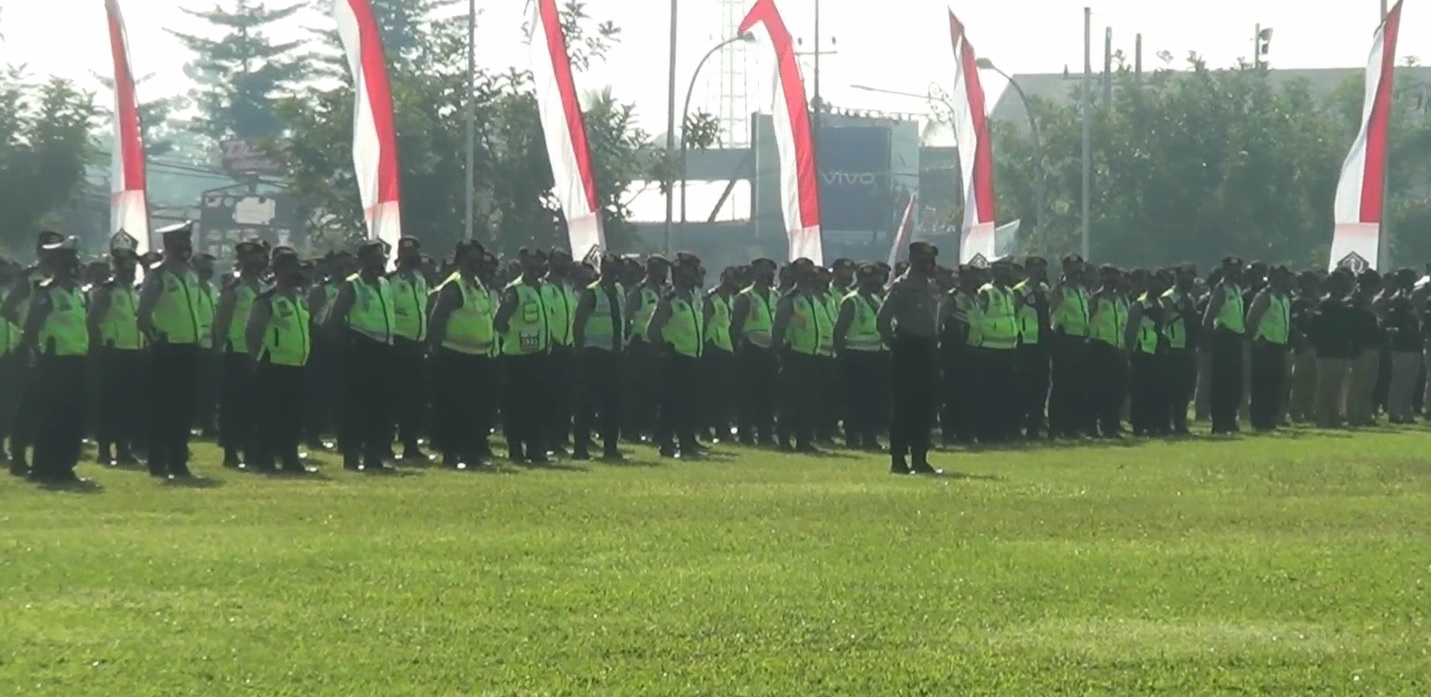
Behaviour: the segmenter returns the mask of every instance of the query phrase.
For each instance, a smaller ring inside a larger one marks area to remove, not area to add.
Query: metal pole
[[[1113,78],[1112,74],[1113,60],[1113,31],[1111,27],[1105,28],[1105,44],[1103,82],[1103,108],[1107,109],[1111,108],[1112,95],[1113,91]]]
[[[1392,227],[1387,213],[1389,209],[1388,203],[1389,191],[1387,186],[1388,178],[1390,147],[1386,147],[1382,158],[1381,181],[1382,196],[1379,215],[1380,227],[1379,231],[1377,269],[1384,273],[1390,270],[1391,258]],[[1385,22],[1388,12],[1388,0],[1380,0],[1380,24]]]
[[[1081,244],[1081,252],[1085,261],[1090,260],[1090,232],[1092,136],[1090,114],[1091,110],[1092,32],[1092,8],[1084,7],[1084,37],[1085,41],[1084,60],[1084,69],[1080,101],[1082,125],[1082,192],[1081,213],[1082,217]]]
[[[1142,73],[1142,35],[1140,33],[1135,35],[1135,47],[1134,72],[1136,77],[1141,77]]]
[[[1254,32],[1254,68],[1261,68],[1261,28],[1260,23],[1255,25]]]
[[[469,0],[468,9],[467,66],[466,107],[466,152],[465,175],[465,239],[469,241],[474,240],[475,228],[475,185],[476,111],[474,90],[476,66],[475,37],[477,13],[477,0]]]
[[[681,180],[680,185],[680,219],[683,235],[685,225],[687,221],[687,207],[686,203],[688,176],[688,143],[686,130],[684,126],[688,122],[690,104],[698,77],[706,64],[715,54],[734,43],[750,40],[750,34],[743,34],[723,41],[710,49],[698,63],[692,75],[685,96],[681,112],[681,116],[680,163]]]
[[[814,105],[812,123],[812,142],[817,141],[821,119],[821,113],[824,107],[821,95],[821,55],[822,51],[820,29],[820,0],[814,0],[814,21],[813,84],[813,99]],[[818,152],[818,145],[815,150]]]
[[[677,0],[671,0],[670,5],[668,86],[668,104],[666,150],[668,158],[676,149],[676,84],[678,27]],[[665,199],[664,240],[664,250],[668,258],[672,253],[672,239],[674,215],[674,199],[668,183]],[[681,142],[685,142],[683,133]],[[684,151],[681,158],[684,162]],[[681,128],[684,132],[684,123]]]
[[[1033,182],[1035,198],[1035,228],[1041,230],[1045,203],[1045,186],[1041,135],[1038,123],[1025,92],[1014,78],[996,66],[991,65],[992,69],[999,75],[1004,78],[1019,98],[1027,115],[1034,152],[1035,177]]]

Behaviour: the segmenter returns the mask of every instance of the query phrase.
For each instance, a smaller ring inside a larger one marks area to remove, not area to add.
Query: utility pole
[[[1090,261],[1091,157],[1091,118],[1092,24],[1092,11],[1090,7],[1084,7],[1084,68],[1080,101],[1083,131],[1082,136],[1082,193],[1081,212],[1082,216],[1081,251],[1084,261]]]
[[[1110,26],[1105,29],[1105,44],[1103,82],[1103,107],[1105,110],[1111,108],[1112,95],[1113,91],[1113,79],[1112,75],[1113,61],[1113,31]]]
[[[673,157],[676,153],[676,84],[678,31],[677,0],[670,1],[668,85],[668,102],[666,148],[666,157]],[[672,253],[674,218],[674,181],[670,181],[667,187],[665,199],[664,224],[664,252],[669,257]]]
[[[477,11],[477,0],[469,0],[468,13],[466,95],[466,125],[465,200],[465,239],[469,241],[474,240],[475,228],[475,163],[476,133],[475,79],[476,63],[475,38]]]
[[[814,45],[813,68],[813,101],[814,107],[811,128],[812,145],[817,154],[821,120],[821,114],[824,109],[821,93],[821,56],[822,52],[820,24],[821,16],[821,5],[820,0],[814,0],[814,22],[813,35]]]
[[[1143,55],[1142,38],[1141,33],[1137,33],[1135,39],[1135,43],[1134,70],[1135,76],[1141,78],[1142,72],[1142,59]]]

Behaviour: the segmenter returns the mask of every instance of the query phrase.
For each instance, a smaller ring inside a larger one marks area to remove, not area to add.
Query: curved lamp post
[[[1026,94],[1018,82],[987,58],[978,58],[976,64],[979,69],[992,71],[1004,78],[1020,99],[1028,118],[1034,151],[1035,167],[1034,187],[1035,191],[1035,226],[1041,230],[1044,210],[1045,170],[1043,163],[1043,154],[1039,126]]]
[[[696,83],[701,71],[710,58],[723,49],[737,43],[749,43],[755,41],[754,35],[748,32],[725,40],[711,48],[699,61],[691,77],[682,108],[680,125],[681,131],[680,143],[681,171],[680,210],[680,221],[682,225],[682,233],[687,220],[686,207],[688,157],[687,126],[690,104]],[[668,230],[665,245],[668,257],[672,252],[671,239]]]

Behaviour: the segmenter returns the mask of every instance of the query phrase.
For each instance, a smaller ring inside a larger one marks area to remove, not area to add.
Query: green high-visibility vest
[[[109,307],[100,321],[100,338],[103,345],[110,348],[125,350],[137,350],[143,347],[143,337],[138,328],[137,321],[137,295],[132,286],[113,281],[108,287]]]
[[[669,301],[671,309],[671,316],[662,328],[662,337],[665,342],[671,345],[679,355],[695,358],[702,356],[705,341],[705,324],[703,308],[690,297],[677,293]]]
[[[1183,349],[1187,347],[1188,335],[1186,320],[1177,309],[1183,298],[1180,291],[1175,287],[1163,292],[1162,297],[1170,316],[1164,324],[1164,333],[1168,339],[1170,349]]]
[[[1085,288],[1064,286],[1059,289],[1062,296],[1062,300],[1057,309],[1053,312],[1050,320],[1052,328],[1069,336],[1080,337],[1090,337],[1089,318],[1090,294]]]
[[[330,313],[339,289],[339,282],[329,280],[321,287],[325,298],[325,302],[322,310],[317,319],[319,323],[325,322],[327,317]]]
[[[550,344],[551,336],[548,326],[549,318],[540,288],[540,283],[535,287],[518,279],[508,285],[508,289],[514,289],[517,295],[517,307],[510,317],[508,331],[502,336],[501,349],[503,354],[513,356],[536,354],[546,352]]]
[[[150,270],[150,282],[160,284],[161,289],[152,314],[152,323],[157,333],[169,344],[200,344],[202,339],[210,335],[213,321],[212,312],[205,314],[203,310],[204,297],[202,283],[192,269],[187,266],[178,271],[161,267]]]
[[[394,298],[394,336],[416,342],[424,341],[427,337],[428,307],[429,288],[425,276],[419,272],[404,273],[400,271],[392,274],[389,278]]]
[[[22,337],[22,331],[18,326],[3,318],[0,318],[0,356],[10,355],[19,345]],[[10,292],[8,288],[0,288],[0,303],[1,305]]]
[[[1017,310],[1018,332],[1020,343],[1028,345],[1037,345],[1040,340],[1040,327],[1037,309],[1031,299],[1036,292],[1048,293],[1048,287],[1046,283],[1040,282],[1035,285],[1026,280],[1016,285],[1013,289],[1016,296],[1024,299],[1024,305]]]
[[[800,293],[792,299],[792,317],[786,334],[792,351],[806,355],[833,356],[833,338],[834,320],[831,316],[828,304],[823,295],[813,298]]]
[[[592,348],[610,351],[619,351],[626,341],[625,326],[619,328],[622,332],[619,338],[613,312],[614,306],[610,292],[597,280],[586,287],[592,295],[594,302],[586,323],[583,339],[583,348]],[[625,292],[621,284],[617,283],[612,288],[618,303],[624,302]]]
[[[199,347],[204,348],[213,348],[213,326],[216,316],[216,305],[213,287],[207,282],[200,280],[198,286],[197,319],[199,327]]]
[[[348,327],[357,333],[382,344],[392,345],[396,321],[395,310],[395,300],[392,287],[387,278],[381,277],[376,278],[376,286],[365,281],[360,274],[355,273],[348,277],[347,282],[354,291],[354,300],[346,317]]]
[[[968,293],[960,291],[954,296],[955,308],[953,314],[954,318],[963,320],[967,326],[966,346],[977,347],[982,346],[984,329],[983,312],[976,298]]]
[[[460,272],[454,272],[438,287],[439,292],[449,285],[455,285],[461,294],[462,304],[451,313],[441,346],[446,349],[469,355],[491,356],[495,353],[495,334],[494,322],[496,307],[488,290],[480,281],[468,281]]]
[[[234,295],[233,312],[227,332],[227,342],[226,351],[234,353],[246,354],[246,329],[253,305],[259,294],[257,289],[244,281],[236,279],[233,289]]]
[[[1269,292],[1269,306],[1259,321],[1255,338],[1274,344],[1283,345],[1288,344],[1290,331],[1290,300],[1285,296],[1280,296]]]
[[[1245,310],[1240,288],[1233,284],[1224,284],[1222,288],[1225,295],[1225,300],[1213,322],[1214,328],[1227,330],[1239,334],[1245,333]]]
[[[1116,348],[1122,348],[1125,342],[1123,335],[1126,328],[1128,309],[1126,303],[1122,298],[1110,299],[1106,297],[1100,297],[1095,300],[1099,306],[1090,323],[1090,338],[1110,345]]]
[[[631,323],[631,336],[634,341],[644,341],[647,329],[651,318],[660,300],[660,295],[655,289],[643,285],[639,290],[639,306],[635,308],[626,308],[626,315]]]
[[[877,352],[885,348],[879,334],[876,320],[878,312],[875,302],[855,290],[845,296],[841,302],[852,306],[853,313],[852,320],[845,337],[844,347],[848,350],[866,352]]]
[[[773,312],[768,297],[759,293],[753,285],[742,290],[740,294],[749,297],[749,309],[742,328],[743,337],[753,345],[762,348],[770,348],[772,341],[773,319]]]
[[[291,298],[275,291],[269,291],[261,297],[269,304],[270,312],[259,357],[275,365],[297,367],[305,366],[311,353],[310,314],[305,301],[300,297]]]
[[[90,337],[86,321],[86,305],[81,291],[67,289],[58,285],[46,285],[39,290],[48,295],[51,309],[39,330],[38,339],[40,350],[50,356],[86,356],[90,347]]]
[[[717,349],[728,352],[734,351],[730,333],[731,317],[731,300],[722,294],[716,293],[710,296],[713,310],[707,330],[708,342]]]
[[[564,283],[548,281],[542,284],[543,301],[548,313],[552,345],[573,346],[573,322],[578,300],[574,291]]]
[[[982,347],[1000,350],[1010,350],[1016,347],[1018,338],[1018,323],[1015,310],[1014,294],[1009,290],[1001,288],[991,283],[984,285],[979,291],[988,301],[982,305]]]
[[[1145,293],[1139,297],[1138,302],[1143,309],[1140,319],[1138,330],[1136,349],[1144,354],[1156,354],[1159,340],[1159,334],[1156,322],[1150,316],[1149,310],[1157,304],[1158,300]]]

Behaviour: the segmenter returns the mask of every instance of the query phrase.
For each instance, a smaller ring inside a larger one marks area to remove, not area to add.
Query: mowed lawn
[[[1273,437],[940,453],[935,462],[957,476],[891,477],[883,459],[842,453],[822,459],[729,449],[704,462],[658,462],[649,448],[632,448],[638,462],[480,473],[416,470],[397,476],[346,474],[328,457],[320,475],[297,480],[221,471],[208,445],[198,451],[207,486],[165,486],[136,471],[82,470],[98,484],[89,493],[45,491],[15,479],[0,480],[0,695],[415,695],[779,695],[1431,695],[1431,431],[1300,432]]]

